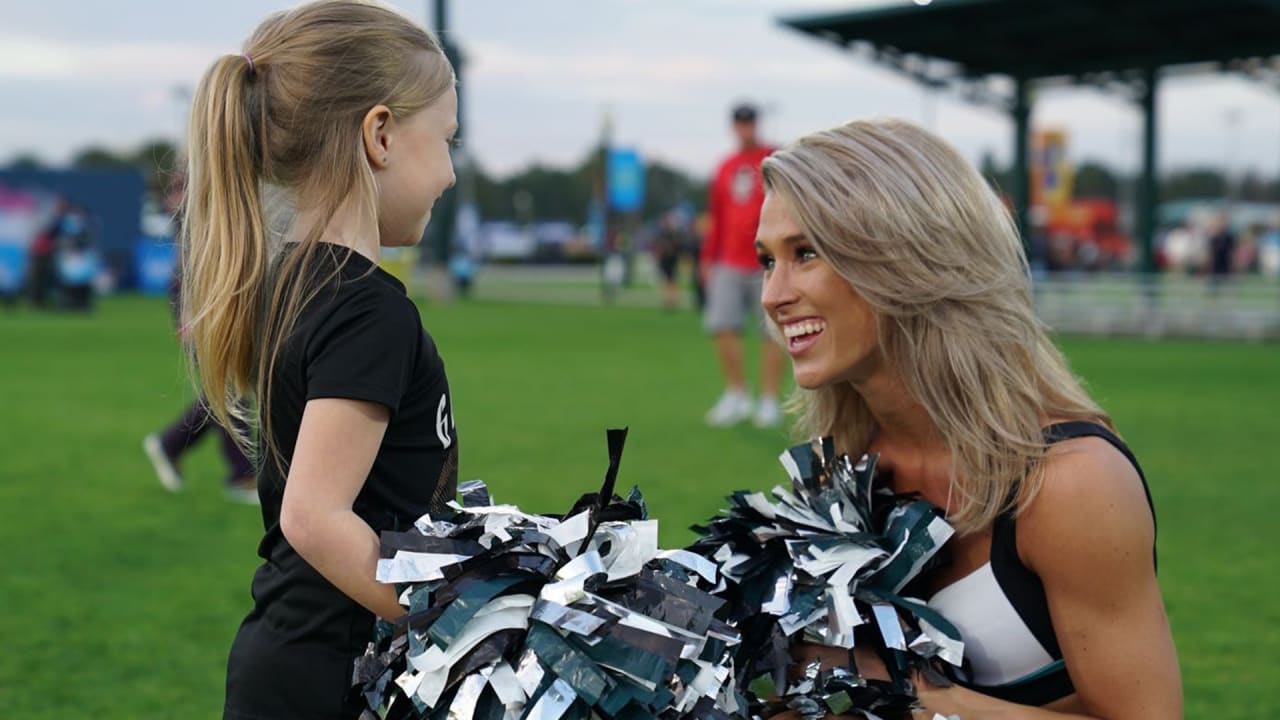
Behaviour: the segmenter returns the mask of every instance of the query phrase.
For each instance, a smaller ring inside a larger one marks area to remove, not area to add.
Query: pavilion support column
[[[1158,188],[1156,156],[1157,134],[1156,99],[1158,84],[1158,71],[1154,66],[1142,69],[1140,96],[1139,100],[1143,117],[1142,166],[1137,195],[1135,228],[1140,251],[1140,270],[1144,273],[1155,273],[1154,242]]]
[[[1014,78],[1015,85],[1012,111],[1011,111],[1014,127],[1014,159],[1012,174],[1011,196],[1015,218],[1027,258],[1033,262],[1037,259],[1032,256],[1033,244],[1031,236],[1032,229],[1029,220],[1030,189],[1029,154],[1030,124],[1030,81],[1027,77],[1018,76]]]
[[[457,234],[459,209],[470,199],[469,192],[472,188],[470,163],[459,157],[466,149],[451,149],[450,153],[458,175],[454,187],[445,192],[437,201],[427,231],[430,260],[441,266],[446,266],[454,250],[454,240]],[[465,99],[463,79],[463,62],[453,34],[449,25],[449,0],[435,0],[432,4],[435,32],[443,51],[453,68],[457,87],[457,114],[458,128],[454,136],[464,140]]]

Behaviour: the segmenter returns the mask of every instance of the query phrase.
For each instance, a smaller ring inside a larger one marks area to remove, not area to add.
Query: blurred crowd
[[[1226,212],[1207,220],[1196,220],[1166,228],[1157,239],[1157,266],[1167,272],[1221,277],[1245,274],[1258,274],[1273,278],[1280,277],[1280,225],[1259,222],[1235,223]]]
[[[41,196],[7,191],[0,194],[0,220],[5,237],[15,241],[0,243],[0,296],[10,307],[25,299],[35,308],[87,311],[93,307],[95,287],[101,268],[101,259],[96,243],[96,219],[87,209],[68,198],[59,195]]]

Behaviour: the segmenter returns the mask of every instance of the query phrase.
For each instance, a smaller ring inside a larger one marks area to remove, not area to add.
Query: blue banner
[[[643,207],[645,191],[645,175],[643,163],[639,155],[634,149],[618,148],[610,148],[607,158],[607,188],[609,208],[622,212],[639,212]]]
[[[14,294],[22,287],[25,274],[27,261],[25,249],[15,244],[0,244],[0,295]]]
[[[153,238],[143,237],[136,242],[134,256],[134,275],[137,281],[137,287],[142,293],[159,295],[166,294],[177,268],[177,258],[176,245],[168,238]]]

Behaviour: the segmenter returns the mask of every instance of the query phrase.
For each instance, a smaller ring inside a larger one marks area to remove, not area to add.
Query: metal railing
[[[1055,332],[1101,336],[1170,337],[1280,341],[1280,279],[1251,275],[1212,278],[1203,276],[1090,273],[1038,274],[1033,283],[1038,313]],[[475,279],[473,296],[481,300],[580,305],[604,305],[660,307],[661,301],[655,270],[647,257],[640,257],[635,268],[635,283],[606,298],[599,266],[549,266],[489,265],[480,269]],[[449,296],[449,279],[441,269],[422,271],[414,283],[419,291],[438,299]],[[681,278],[681,306],[689,309],[692,305],[686,277]]]
[[[1034,283],[1037,308],[1044,321],[1057,332],[1111,336],[1174,337],[1253,340],[1280,340],[1280,280],[1254,275],[1217,277],[1173,275],[1101,274],[1064,273],[1037,277]]]

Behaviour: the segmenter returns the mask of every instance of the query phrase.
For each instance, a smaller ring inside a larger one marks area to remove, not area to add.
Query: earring
[[[381,159],[382,163],[386,164],[388,160],[388,156],[383,155]]]

